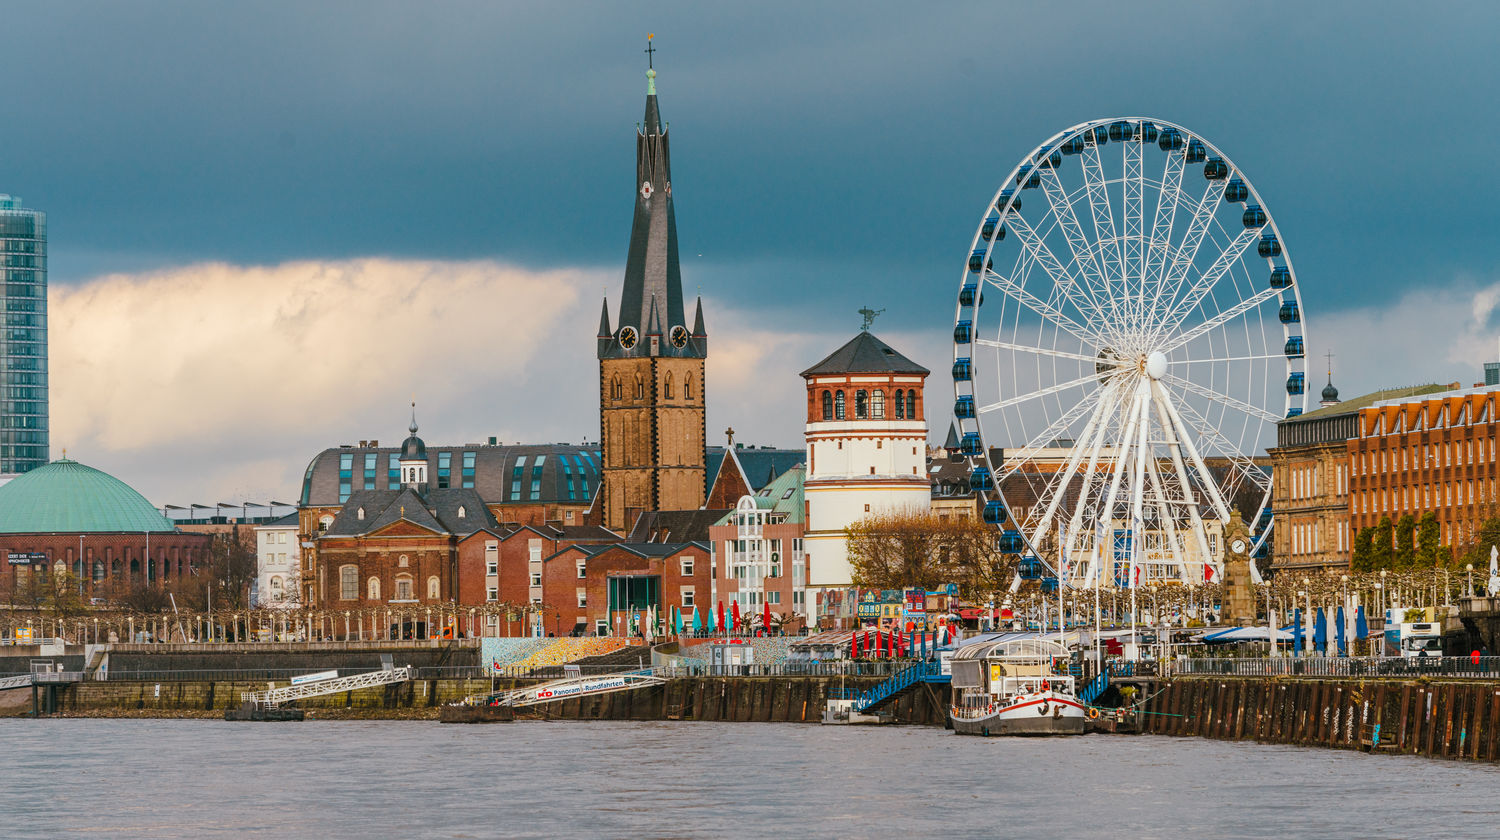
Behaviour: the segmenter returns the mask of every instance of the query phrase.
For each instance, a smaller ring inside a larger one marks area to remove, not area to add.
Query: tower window
[[[876,389],[871,394],[870,416],[874,419],[883,419],[885,415],[885,396],[882,390]]]
[[[610,398],[613,400],[619,400],[623,399],[623,386],[618,376],[612,378],[610,385]]]
[[[906,390],[906,411],[908,418],[913,420],[918,419],[917,415],[916,400],[916,390]]]
[[[905,419],[905,410],[902,395],[902,390],[898,389],[893,392],[893,400],[895,419]]]
[[[857,419],[865,419],[868,415],[868,394],[866,390],[861,389],[856,391],[855,400],[855,410]]]
[[[640,400],[645,400],[645,389],[643,379],[637,374],[635,381],[635,399]]]
[[[664,381],[664,399],[673,399],[673,376],[671,372],[668,372]]]
[[[832,420],[834,411],[832,393],[825,389],[822,394],[822,420],[827,421]]]
[[[684,384],[684,399],[689,400],[693,400],[693,377],[690,373],[686,378]]]
[[[835,393],[834,402],[834,417],[837,421],[845,419],[845,396],[844,391],[840,390]]]

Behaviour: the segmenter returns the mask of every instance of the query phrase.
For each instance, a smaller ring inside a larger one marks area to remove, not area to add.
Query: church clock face
[[[681,349],[687,345],[689,338],[689,334],[684,326],[674,326],[670,334],[670,340],[673,346]]]
[[[638,338],[636,331],[633,327],[626,326],[619,332],[619,341],[622,347],[626,349],[631,349],[637,344]]]

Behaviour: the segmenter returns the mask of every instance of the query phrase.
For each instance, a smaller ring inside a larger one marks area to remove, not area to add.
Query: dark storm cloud
[[[192,3],[58,3],[8,7],[0,47],[6,77],[0,187],[52,213],[53,281],[208,259],[255,263],[381,255],[420,258],[499,258],[526,265],[612,267],[624,261],[634,124],[641,117],[645,32],[656,31],[663,113],[671,123],[685,278],[747,308],[765,308],[807,325],[870,301],[907,328],[948,318],[958,266],[983,203],[1020,155],[1061,127],[1104,114],[1155,114],[1201,131],[1236,158],[1269,201],[1296,257],[1310,312],[1342,307],[1353,297],[1494,272],[1489,214],[1500,134],[1488,92],[1496,77],[1496,14],[1490,4],[1119,4],[807,4]]]

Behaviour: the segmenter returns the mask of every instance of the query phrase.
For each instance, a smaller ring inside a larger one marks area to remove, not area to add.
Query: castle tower
[[[926,472],[927,427],[923,389],[928,370],[911,361],[865,330],[802,375],[807,385],[806,445],[808,466],[805,487],[807,530],[804,544],[809,570],[809,587],[848,587],[853,580],[843,529],[868,516],[909,509],[930,509],[930,484]],[[819,626],[828,626],[820,616]]]
[[[604,526],[627,531],[643,511],[697,509],[703,505],[705,493],[705,364],[707,341],[700,298],[691,328],[687,325],[681,283],[670,168],[668,132],[660,121],[653,70],[647,72],[648,86],[644,124],[638,129],[634,217],[617,323],[611,329],[608,302],[604,303],[597,340],[600,365],[600,409],[603,468],[601,499]]]

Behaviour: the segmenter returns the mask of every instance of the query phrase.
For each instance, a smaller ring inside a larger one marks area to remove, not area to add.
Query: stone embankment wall
[[[1181,678],[1144,688],[1147,694],[1159,691],[1148,699],[1142,729],[1149,733],[1376,751],[1484,761],[1500,761],[1500,683],[1483,681],[1323,680],[1275,678]]]
[[[697,677],[670,680],[666,685],[542,704],[522,709],[522,716],[561,720],[675,720],[819,722],[830,691],[843,687],[862,690],[881,681],[873,678],[795,677]],[[227,681],[149,681],[111,680],[82,682],[60,689],[59,711],[64,714],[99,715],[121,714],[196,715],[238,707],[242,693],[267,689],[267,682]],[[318,710],[354,710],[372,717],[411,717],[466,696],[488,692],[492,683],[483,679],[429,679],[299,700],[295,705],[317,715]],[[892,701],[888,706],[900,723],[943,725],[947,703],[947,687],[919,684]],[[512,688],[540,682],[535,680],[500,680],[498,688]],[[10,709],[7,713],[29,713],[29,699],[25,708]]]

